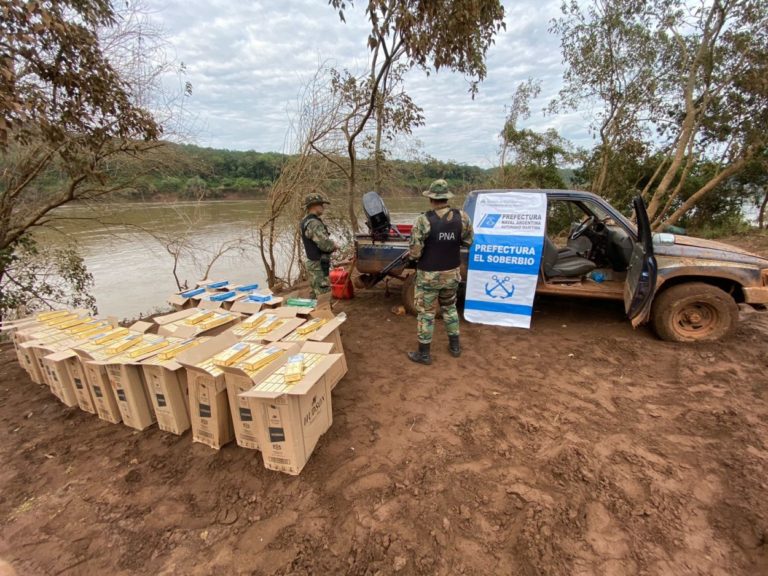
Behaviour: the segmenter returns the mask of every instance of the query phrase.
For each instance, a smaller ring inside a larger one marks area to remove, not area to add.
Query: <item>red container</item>
[[[406,236],[410,236],[412,232],[413,225],[409,224],[398,224],[394,226],[400,233]]]
[[[330,271],[329,276],[331,286],[332,296],[336,299],[352,299],[354,295],[353,287],[349,273],[344,268],[336,268]]]

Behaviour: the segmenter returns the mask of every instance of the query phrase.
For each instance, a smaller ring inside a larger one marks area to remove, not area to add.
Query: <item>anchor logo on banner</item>
[[[513,297],[515,290],[515,286],[511,282],[511,278],[508,276],[501,278],[495,274],[492,278],[495,283],[492,287],[487,281],[485,284],[485,293],[490,297],[496,299],[507,299]]]

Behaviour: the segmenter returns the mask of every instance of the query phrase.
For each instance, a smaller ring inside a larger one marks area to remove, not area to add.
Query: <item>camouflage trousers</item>
[[[448,335],[459,335],[459,316],[456,308],[457,292],[460,280],[460,271],[458,268],[453,270],[432,272],[417,270],[415,288],[415,306],[418,313],[417,319],[418,325],[417,331],[418,341],[425,344],[432,341],[437,304],[440,304],[443,319]]]
[[[310,298],[315,299],[319,296],[330,291],[331,291],[329,277],[323,271],[320,261],[306,260],[304,263],[308,276],[310,287]]]

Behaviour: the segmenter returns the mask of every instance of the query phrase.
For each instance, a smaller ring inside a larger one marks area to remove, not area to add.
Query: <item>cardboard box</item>
[[[90,389],[97,414],[99,418],[108,422],[117,424],[121,422],[122,418],[115,395],[111,386],[105,366],[98,364],[93,364],[85,359],[83,359],[83,364],[85,371],[88,384]]]
[[[237,342],[237,338],[232,332],[228,331],[180,354],[175,360],[185,367],[189,394],[189,410],[193,441],[205,444],[213,448],[218,449],[235,439],[224,372],[212,364],[213,356]]]
[[[325,342],[330,343],[334,346],[331,352],[344,355],[344,350],[340,330],[340,326],[346,321],[347,317],[345,313],[335,316],[330,310],[324,309],[313,311],[310,315],[310,321],[313,319],[324,319],[328,321],[318,329],[303,335],[299,333],[305,325],[301,326],[282,339],[284,342]],[[344,358],[345,367],[346,365],[346,359]]]
[[[246,326],[240,325],[234,327],[233,331],[241,340],[253,343],[277,342],[291,333],[306,321],[302,318],[298,318],[292,310],[288,310],[284,308],[280,308],[273,310],[267,309],[260,312],[243,321]],[[260,317],[276,317],[280,322],[268,332],[262,332],[263,324],[253,327],[248,326],[251,320]]]
[[[71,348],[86,341],[79,333],[71,334],[70,331],[47,333],[43,339],[24,342],[20,345],[20,349],[34,357],[33,361],[38,365],[43,378],[50,387],[52,393],[67,406],[80,405],[79,392],[75,386],[74,381],[67,368],[65,358],[75,355]],[[103,330],[110,330],[109,321],[104,321]]]
[[[247,300],[247,296],[242,296],[241,298],[233,302],[230,311],[246,315],[251,315],[259,312],[262,308],[262,303],[254,302]]]
[[[140,330],[146,330],[150,323],[139,322],[130,327],[127,335],[108,342],[103,342],[104,338],[96,337],[90,339],[86,342],[72,348],[77,353],[81,360],[96,412],[99,418],[111,423],[120,423],[123,418],[116,394],[107,369],[109,359],[122,354],[122,352],[114,353],[108,352],[138,334],[141,334]],[[112,333],[119,334],[117,330]]]
[[[265,375],[248,391],[241,394],[248,402],[255,420],[259,444],[266,468],[294,475],[299,474],[309,459],[321,435],[329,429],[332,423],[332,411],[331,390],[346,372],[340,354],[326,354],[333,346],[328,343],[306,342],[300,352],[307,354],[321,354],[322,358],[310,367],[298,382],[287,384],[283,382],[286,356],[281,366],[271,373]]]
[[[159,428],[164,431],[180,435],[190,428],[189,399],[186,369],[173,358],[165,359],[161,358],[162,352],[142,361],[142,368],[150,399],[152,403]],[[195,340],[196,345],[200,345],[202,338]],[[172,344],[176,346],[185,342],[179,341]]]
[[[50,365],[45,359],[50,353],[68,349],[82,341],[65,332],[57,331],[52,333],[47,333],[41,338],[37,340],[29,340],[20,344],[20,347],[28,358],[24,361],[30,363],[30,367],[35,366],[41,378],[41,382],[49,386],[53,394],[62,399],[62,393],[67,397],[66,404],[70,405],[71,394],[60,388],[68,385],[55,377]]]
[[[189,406],[186,372],[182,366],[171,360],[161,364],[145,363],[142,368],[159,429],[181,436],[190,427]]]
[[[219,309],[230,310],[234,302],[243,297],[242,294],[231,289],[226,291],[227,292],[232,293],[226,298],[220,299],[226,292],[209,293],[202,297],[197,307],[201,309],[212,310]]]
[[[78,395],[75,387],[74,382],[67,369],[65,358],[66,355],[75,354],[70,349],[64,351],[54,352],[42,358],[43,362],[49,374],[51,381],[51,390],[65,405],[70,407],[79,405]]]
[[[249,390],[254,386],[254,382],[258,382],[263,374],[269,374],[282,364],[286,357],[300,349],[300,344],[278,343],[271,344],[253,344],[253,349],[249,356],[259,348],[270,347],[275,347],[282,350],[282,354],[257,371],[250,371],[243,368],[242,363],[237,363],[232,366],[223,367],[231,413],[237,444],[242,447],[252,449],[259,449],[258,433],[251,409],[247,399],[239,395]]]
[[[23,358],[23,364],[33,382],[46,385],[51,386],[51,377],[42,359],[55,349],[51,347],[57,342],[69,340],[70,336],[56,329],[49,330],[33,332],[26,335],[26,340],[20,343],[19,347],[22,352]]]
[[[218,310],[212,310],[214,314],[211,319],[216,318],[222,320],[221,324],[207,329],[204,323],[193,325],[186,324],[186,319],[202,310],[199,308],[189,308],[170,314],[156,317],[152,320],[159,326],[157,333],[164,336],[172,336],[185,339],[204,334],[211,336],[223,333],[231,328],[233,324],[237,323],[242,319],[241,315],[233,312]]]
[[[145,382],[142,361],[159,354],[177,344],[179,340],[145,333],[140,336],[140,342],[117,355],[102,361],[94,361],[94,363],[103,363],[106,367],[111,386],[115,394],[122,418],[123,423],[138,430],[143,430],[154,424],[157,420],[147,383]]]
[[[124,363],[110,363],[105,364],[110,384],[115,396],[122,420],[124,424],[138,430],[145,430],[157,421],[148,396],[141,368],[137,365]]]
[[[82,410],[89,413],[96,414],[96,406],[92,395],[91,388],[88,384],[85,369],[81,360],[77,353],[72,350],[56,353],[56,356],[62,359],[64,363],[70,378],[72,380],[79,407]]]
[[[181,310],[194,307],[198,305],[202,296],[206,294],[205,288],[202,288],[202,292],[199,292],[195,289],[186,290],[173,294],[168,298],[167,302],[173,306],[175,310]]]
[[[243,294],[238,294],[237,298],[231,303],[230,308],[232,311],[248,315],[256,313],[264,309],[276,309],[281,307],[284,301],[284,297],[276,296],[269,290],[256,290]],[[261,302],[249,299],[252,296],[268,296],[269,300]]]

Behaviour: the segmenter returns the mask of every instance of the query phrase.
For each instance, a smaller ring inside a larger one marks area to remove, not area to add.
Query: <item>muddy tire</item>
[[[415,304],[415,286],[416,274],[414,273],[409,275],[403,283],[402,290],[402,303],[407,313],[411,315],[417,315],[417,312]]]
[[[660,338],[667,341],[688,342],[715,341],[727,336],[736,326],[738,319],[738,306],[731,296],[717,287],[699,282],[691,282],[670,287],[655,298],[652,311],[652,324],[655,331]]]

